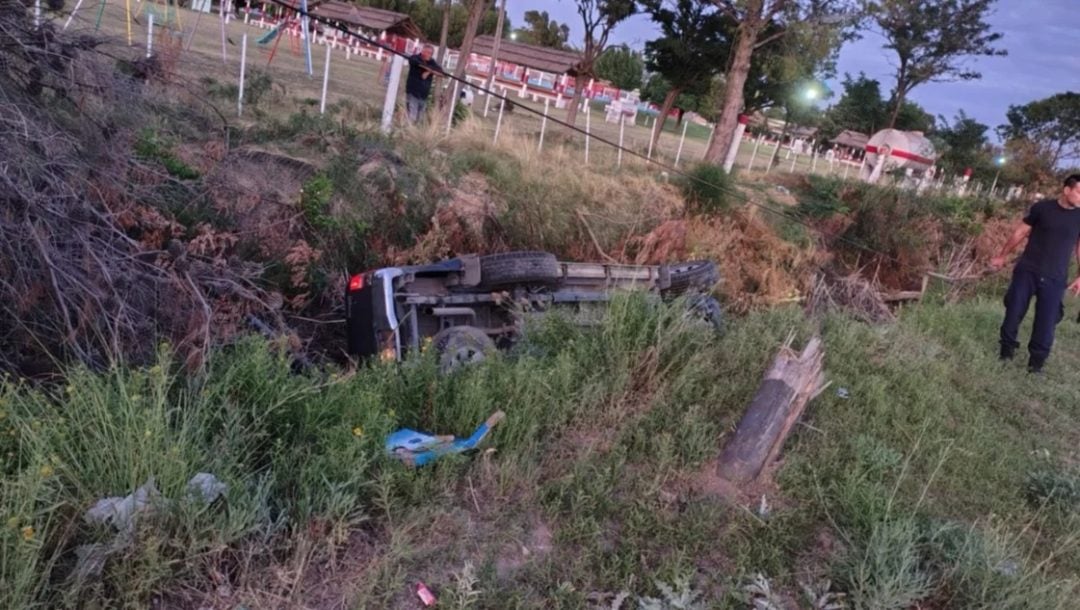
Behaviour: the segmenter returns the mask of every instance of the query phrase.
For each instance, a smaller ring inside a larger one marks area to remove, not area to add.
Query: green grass
[[[1066,458],[1076,441],[1080,389],[1069,379],[1080,359],[1080,329],[1064,324],[1046,380],[1036,383],[1018,366],[1001,367],[992,357],[998,304],[980,300],[949,308],[927,305],[910,309],[891,327],[873,328],[836,316],[823,321],[829,379],[850,397],[825,392],[789,443],[777,490],[767,492],[768,514],[724,503],[695,484],[755,390],[764,366],[790,329],[805,339],[812,328],[795,309],[764,312],[737,321],[726,335],[715,339],[672,309],[632,299],[617,301],[598,328],[579,328],[555,315],[531,331],[526,345],[473,370],[439,378],[432,358],[362,369],[352,376],[290,374],[288,361],[263,342],[246,342],[216,356],[205,379],[185,379],[165,351],[155,367],[98,374],[76,370],[51,390],[6,382],[0,395],[4,426],[0,606],[28,607],[94,600],[106,606],[136,605],[185,585],[200,587],[214,566],[233,565],[233,584],[246,583],[253,600],[273,585],[274,566],[324,563],[355,545],[359,531],[369,550],[360,568],[356,607],[397,607],[408,602],[410,583],[422,579],[453,608],[582,608],[599,593],[660,600],[685,585],[710,607],[745,607],[747,582],[760,572],[773,590],[791,593],[827,578],[858,607],[903,608],[919,601],[949,607],[1066,607],[1080,566],[1074,497],[1051,491],[1073,484]],[[76,548],[91,544],[114,544],[116,533],[83,524],[79,515],[101,496],[127,494],[152,476],[168,504],[138,523],[136,538],[109,553],[102,575],[70,582]],[[411,472],[381,455],[381,438],[396,425],[463,435],[497,408],[509,415],[484,445],[495,452],[450,458],[421,471]],[[214,473],[230,485],[226,504],[207,507],[183,500],[185,481],[198,471]]]

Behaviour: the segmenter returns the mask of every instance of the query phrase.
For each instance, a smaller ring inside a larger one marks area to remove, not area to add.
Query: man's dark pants
[[[1020,345],[1017,339],[1020,325],[1026,314],[1032,297],[1036,300],[1034,323],[1028,348],[1032,364],[1041,367],[1049,355],[1053,344],[1056,324],[1064,317],[1063,299],[1066,288],[1065,280],[1041,275],[1028,269],[1016,268],[1004,300],[1006,313],[1000,332],[1002,352],[1010,354]]]

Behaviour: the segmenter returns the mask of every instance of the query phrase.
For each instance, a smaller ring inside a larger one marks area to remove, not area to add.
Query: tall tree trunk
[[[447,45],[451,11],[451,4],[452,0],[444,0],[443,5],[443,11],[439,45],[440,51],[439,61],[440,65],[444,65],[448,56],[448,52]]]
[[[575,79],[575,92],[570,104],[567,115],[567,122],[571,125],[575,125],[576,117],[583,95],[583,90],[587,82],[587,78],[582,71],[579,71]]]
[[[666,122],[668,115],[673,107],[676,99],[682,90],[674,86],[666,95],[656,122],[651,135],[650,150],[655,151],[660,134]]]
[[[453,74],[458,81],[464,78],[475,37],[484,13],[492,0],[471,0],[468,4],[469,11],[463,41],[459,51],[459,58]],[[444,92],[442,99],[448,113],[452,113],[454,109],[456,100],[452,99],[455,88],[453,82]]]
[[[905,99],[904,93],[901,90],[896,97],[896,99],[892,113],[887,127],[894,130],[900,110],[904,103]]]
[[[791,131],[791,108],[785,104],[785,122],[776,147],[770,160],[768,167],[770,170],[776,167],[779,163],[779,153],[785,139]],[[767,118],[766,120],[766,126],[768,125]]]
[[[732,63],[727,73],[725,91],[719,119],[714,130],[714,136],[705,156],[705,162],[720,164],[725,157],[732,141],[740,113],[744,104],[743,92],[750,68],[751,57],[761,28],[764,23],[763,18],[764,4],[763,0],[754,0],[738,30]]]

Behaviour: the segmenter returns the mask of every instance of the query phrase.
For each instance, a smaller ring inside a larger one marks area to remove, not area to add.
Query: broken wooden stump
[[[796,421],[800,418],[808,403],[825,388],[823,368],[823,347],[821,339],[815,335],[799,355],[791,349],[793,337],[789,338],[766,372],[762,383],[739,423],[734,434],[726,444],[719,460],[718,474],[732,483],[743,484],[757,479],[766,466],[778,456]]]

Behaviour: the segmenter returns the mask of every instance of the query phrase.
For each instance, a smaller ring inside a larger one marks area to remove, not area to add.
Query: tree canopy
[[[1000,127],[999,131],[1004,138],[1028,140],[1040,148],[1048,156],[1051,166],[1057,166],[1065,162],[1075,163],[1080,160],[1080,93],[1070,92],[1058,94],[1020,106],[1010,106],[1006,115],[1008,123]]]
[[[633,50],[625,45],[619,45],[608,49],[597,59],[595,69],[596,76],[610,82],[620,89],[629,91],[641,88],[644,69],[644,63],[641,53]]]
[[[569,48],[569,26],[551,19],[547,11],[528,10],[523,16],[524,26],[515,31],[517,41],[528,44],[564,50]]]
[[[1006,51],[994,45],[1004,35],[992,31],[990,24],[986,21],[996,0],[871,0],[864,3],[868,14],[885,40],[884,48],[894,51],[897,60],[894,88],[892,92],[892,112],[889,125],[894,127],[907,95],[916,87],[929,82],[942,82],[979,79],[982,75],[968,66],[964,61],[971,57],[1005,55]]]
[[[407,14],[417,25],[428,40],[439,41],[443,15],[443,0],[358,0],[358,4]],[[469,9],[463,2],[453,1],[451,5],[447,44],[452,48],[460,48],[463,42],[468,20]],[[498,9],[493,4],[484,11],[476,35],[494,35],[498,17]],[[504,22],[504,39],[508,37],[512,28],[508,15]]]

